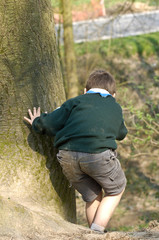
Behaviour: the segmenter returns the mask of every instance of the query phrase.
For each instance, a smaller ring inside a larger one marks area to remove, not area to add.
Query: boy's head
[[[115,95],[116,91],[116,86],[115,81],[111,75],[112,74],[110,74],[104,70],[96,70],[94,71],[90,74],[88,79],[86,83],[86,91],[87,91],[92,88],[101,88],[107,90],[111,95]]]

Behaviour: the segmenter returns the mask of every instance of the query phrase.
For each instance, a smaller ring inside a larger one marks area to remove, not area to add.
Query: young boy
[[[85,94],[68,100],[59,108],[48,114],[46,113],[40,114],[40,108],[34,108],[33,113],[29,110],[28,110],[30,118],[23,117],[27,122],[31,124],[33,129],[38,133],[55,136],[54,145],[59,150],[57,157],[62,167],[64,173],[70,182],[81,195],[86,204],[86,214],[89,226],[93,230],[99,233],[104,233],[104,230],[120,200],[124,191],[126,184],[126,179],[115,151],[117,147],[116,140],[123,140],[127,133],[124,123],[121,106],[115,101],[115,82],[112,76],[104,70],[97,70],[91,73],[86,84]],[[105,194],[103,198],[102,190],[104,190]]]

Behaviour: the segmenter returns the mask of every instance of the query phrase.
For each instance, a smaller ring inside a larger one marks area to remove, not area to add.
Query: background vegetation
[[[122,105],[126,122],[129,132],[127,138],[121,143],[119,143],[118,152],[120,158],[128,180],[127,189],[123,199],[109,225],[110,229],[130,230],[134,227],[143,227],[150,221],[155,219],[159,220],[158,202],[159,198],[159,175],[158,177],[159,165],[158,159],[159,153],[159,103],[158,105],[159,96],[159,33],[154,33],[135,37],[131,37],[88,43],[75,44],[77,60],[77,69],[79,81],[79,93],[82,93],[88,74],[95,68],[103,68],[111,72],[116,79],[118,88],[117,95],[117,100]],[[81,211],[78,216],[81,218]]]
[[[85,82],[90,72],[96,68],[103,68],[109,71],[115,77],[117,84],[117,101],[122,105],[126,123],[129,133],[126,139],[122,142],[118,144],[118,155],[127,177],[128,182],[126,192],[118,208],[109,225],[109,230],[126,230],[139,229],[147,226],[148,222],[152,220],[159,220],[159,174],[159,156],[159,94],[159,33],[154,33],[133,37],[129,37],[117,39],[112,39],[103,41],[87,42],[78,44],[74,44],[77,62],[77,71],[79,82],[78,84],[79,94],[82,94],[85,86]],[[120,4],[122,7],[127,2],[131,3],[139,1],[131,1],[117,0],[109,1],[105,0],[106,12],[114,13]],[[84,210],[84,204],[82,203],[80,195],[77,194],[77,210],[78,224],[86,225]],[[91,0],[80,0],[78,1],[73,1],[73,9],[80,9],[85,4],[89,3]],[[144,0],[140,3],[144,3],[148,6],[153,6],[157,8],[159,4],[159,0],[153,1]],[[52,0],[53,7],[57,11],[57,2]],[[63,46],[61,46],[61,51],[62,61],[64,62]]]
[[[110,0],[104,0],[105,7],[107,8],[117,6],[115,5],[128,2],[132,3],[130,2],[134,3],[135,2],[140,2],[145,3],[151,6],[158,6],[159,4],[159,0],[139,0],[141,1],[137,0],[114,0],[108,1]],[[90,3],[91,0],[74,0],[76,1],[72,1],[73,5],[73,6],[78,7],[83,5],[84,4]],[[51,0],[52,5],[53,7],[57,7],[58,9],[59,4],[59,0],[58,1],[56,0]]]

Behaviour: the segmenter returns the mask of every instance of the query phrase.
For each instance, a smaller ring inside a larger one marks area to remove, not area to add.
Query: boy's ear
[[[114,93],[112,96],[115,98],[116,94]]]
[[[84,94],[88,91],[86,90],[88,89],[84,88]]]

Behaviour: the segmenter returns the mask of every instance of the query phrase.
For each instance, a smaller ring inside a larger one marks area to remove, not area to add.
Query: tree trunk
[[[64,76],[66,89],[67,97],[70,98],[74,97],[78,95],[78,82],[76,66],[76,60],[74,48],[73,28],[72,25],[72,0],[61,0],[62,10],[63,15],[63,19],[64,39],[64,52],[65,68],[65,72]]]
[[[0,203],[2,198],[13,200],[25,206],[29,203],[33,206],[42,206],[48,209],[53,213],[55,212],[67,219],[73,222],[75,221],[75,196],[73,188],[69,188],[69,184],[63,174],[55,156],[55,149],[53,149],[53,139],[43,136],[38,136],[29,129],[23,121],[23,117],[27,115],[27,109],[29,108],[41,106],[42,111],[51,111],[57,107],[65,100],[65,96],[58,58],[51,5],[49,0],[16,0],[12,1],[8,0],[0,0],[0,20],[1,24],[0,47],[0,139]],[[0,226],[7,223],[3,222],[7,217],[8,212],[3,212],[3,208],[0,209]]]

